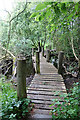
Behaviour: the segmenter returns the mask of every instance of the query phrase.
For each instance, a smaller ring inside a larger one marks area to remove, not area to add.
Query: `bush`
[[[1,100],[2,104],[2,108],[1,113],[2,111],[1,117],[2,115],[2,120],[13,120],[14,119],[15,120],[23,118],[26,118],[24,117],[28,115],[27,114],[31,109],[30,104],[30,100],[26,98],[18,100],[17,98],[17,94],[16,90],[15,90],[10,82],[3,82],[1,87],[2,93]]]
[[[71,93],[67,94],[64,94],[60,95],[60,98],[63,98],[63,102],[59,102],[59,100],[57,99],[53,99],[53,104],[49,106],[54,106],[54,108],[51,112],[52,114],[52,118],[54,119],[63,120],[61,119],[65,119],[68,120],[66,119],[70,120],[68,119],[72,120],[76,120],[80,119],[79,112],[80,112],[79,109],[79,101],[80,103],[79,99],[80,101],[79,95],[80,91],[79,87],[79,83],[76,83],[74,87],[71,89]]]

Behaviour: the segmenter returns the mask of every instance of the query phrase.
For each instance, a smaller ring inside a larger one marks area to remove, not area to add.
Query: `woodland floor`
[[[70,90],[74,85],[73,84],[80,81],[78,80],[80,79],[76,78],[72,77],[72,78],[68,76],[66,76],[68,77],[64,79],[64,81],[65,85],[67,90],[68,88],[67,92],[70,92]]]

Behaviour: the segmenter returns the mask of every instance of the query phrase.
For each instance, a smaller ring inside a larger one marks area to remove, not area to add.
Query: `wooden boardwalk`
[[[61,94],[65,92],[66,93],[67,93],[66,90],[63,78],[61,78],[63,77],[56,72],[58,72],[56,68],[50,63],[46,62],[46,58],[42,57],[40,53],[40,74],[35,74],[35,75],[27,91],[28,98],[30,98],[32,102],[33,104],[34,102],[34,108],[32,113],[31,114],[32,118],[42,118],[42,119],[44,118],[49,119],[47,118],[51,119],[51,115],[49,115],[50,112],[53,108],[54,107],[50,107],[48,106],[52,103],[52,99],[54,99],[58,98],[59,100],[60,102],[60,100],[59,96],[56,96],[55,93],[57,91],[61,92],[58,94]],[[35,57],[33,58],[34,60],[35,62]]]

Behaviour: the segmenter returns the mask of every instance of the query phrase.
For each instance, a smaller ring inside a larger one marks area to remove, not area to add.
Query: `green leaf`
[[[43,3],[39,3],[41,4],[38,4],[35,10],[41,10],[45,8],[46,8],[47,5]]]
[[[52,5],[54,3],[52,2],[44,2],[45,5]]]
[[[75,8],[77,11],[79,7],[78,4],[78,3],[76,3]]]
[[[48,18],[51,14],[52,16],[52,13],[50,9],[48,7],[48,11],[47,9],[45,17]]]
[[[65,3],[61,3],[61,10],[62,12],[66,12],[66,7]]]
[[[54,104],[60,104],[60,102],[58,101]]]
[[[54,10],[57,15],[60,15],[60,10],[58,6],[54,6]]]
[[[38,15],[37,17],[36,15],[35,21],[39,21],[40,19],[40,15]]]
[[[36,12],[32,14],[29,18],[31,18],[36,17],[39,13],[40,12]]]

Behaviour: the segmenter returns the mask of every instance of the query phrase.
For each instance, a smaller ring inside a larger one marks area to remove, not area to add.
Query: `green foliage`
[[[8,32],[8,23],[4,23],[3,20],[0,24],[0,43],[5,47],[6,47],[8,38],[7,36]]]
[[[65,54],[66,57],[72,57],[73,55],[72,47],[71,36],[73,36],[74,42],[73,42],[76,55],[77,55],[77,57],[79,56],[79,52],[77,48],[78,47],[79,49],[79,41],[76,40],[79,38],[79,33],[77,37],[77,35],[79,27],[78,26],[76,27],[77,24],[76,24],[78,20],[79,14],[79,3],[69,2],[42,2],[44,3],[39,3],[36,7],[34,11],[31,16],[31,17],[35,17],[35,21],[42,23],[43,21],[47,21],[46,27],[47,29],[46,28],[47,32],[47,35],[48,35],[49,32],[49,36],[50,38],[50,39],[48,38],[46,35],[46,39],[45,41],[48,45],[53,43],[54,46],[52,47],[56,47],[57,51],[63,50]],[[52,38],[51,43],[50,40]],[[42,29],[41,26],[40,29]],[[37,8],[37,12],[36,10]],[[47,42],[48,40],[49,42]]]
[[[53,99],[52,102],[53,100],[53,104],[49,106],[54,106],[52,112],[51,110],[52,116],[53,119],[63,120],[61,119],[65,119],[68,120],[66,119],[73,120],[80,119],[79,112],[80,112],[79,109],[79,104],[80,100],[79,95],[80,92],[79,83],[75,83],[73,88],[71,89],[71,93],[65,94],[61,94],[60,97],[63,101],[64,102],[59,102],[58,99]]]
[[[44,9],[47,5],[45,3],[41,3],[39,4],[38,4],[35,10],[40,10]]]
[[[2,110],[1,111],[2,115],[1,115],[3,120],[8,120],[6,119],[10,120],[14,120],[12,119],[16,120],[21,118],[25,118],[30,110],[31,110],[30,104],[30,100],[26,98],[18,100],[17,99],[17,93],[15,89],[11,83],[9,82],[4,81],[4,76],[2,79],[2,84],[1,88],[2,92],[1,100],[2,104]]]
[[[38,47],[38,42],[40,41],[41,44],[46,46],[43,47],[45,47],[51,45],[51,48],[56,48],[57,51],[63,50],[67,58],[73,57],[72,44],[72,36],[73,38],[73,44],[75,52],[77,56],[78,57],[80,53],[79,50],[79,39],[80,37],[79,32],[80,34],[79,27],[79,2],[43,2],[39,3],[27,3],[27,7],[26,10],[12,21],[11,32],[11,39],[9,43],[9,50],[16,55],[21,54],[31,54],[31,48],[33,47],[37,49]],[[7,23],[3,24],[4,23],[3,21],[1,28],[2,26],[2,29],[0,35],[1,42],[4,47],[6,47],[6,45],[8,37],[7,38],[8,32],[8,25]],[[16,16],[20,11],[24,9],[24,2],[20,2],[22,3],[18,3],[12,13],[12,17]]]

